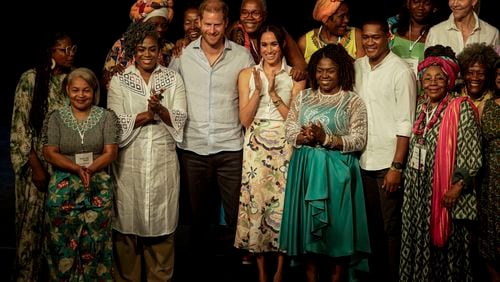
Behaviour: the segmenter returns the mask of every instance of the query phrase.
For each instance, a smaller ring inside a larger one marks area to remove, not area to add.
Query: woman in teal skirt
[[[362,185],[357,153],[365,147],[367,132],[367,114],[365,105],[353,91],[354,75],[353,60],[341,45],[327,45],[312,55],[308,70],[311,88],[302,91],[293,102],[286,121],[286,137],[294,147],[289,168],[281,230],[279,241],[281,249],[290,256],[298,256],[305,259],[307,281],[317,281],[318,277],[317,261],[327,262],[331,282],[347,280],[347,270],[349,265],[355,265],[359,254],[366,254],[370,252]]]

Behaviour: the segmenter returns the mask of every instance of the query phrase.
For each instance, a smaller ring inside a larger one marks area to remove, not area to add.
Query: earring
[[[56,66],[56,62],[52,57],[51,59],[51,70],[53,70]]]

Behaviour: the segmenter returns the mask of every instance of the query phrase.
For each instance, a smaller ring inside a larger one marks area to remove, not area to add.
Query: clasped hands
[[[78,174],[81,180],[84,187],[84,188],[88,188],[90,184],[91,178],[94,172],[88,168],[84,166],[79,166]]]
[[[306,125],[302,126],[298,136],[297,135],[297,139],[296,143],[299,145],[305,145],[313,147],[317,145],[321,145],[325,142],[326,134],[320,122],[318,121],[314,123],[311,122]]]

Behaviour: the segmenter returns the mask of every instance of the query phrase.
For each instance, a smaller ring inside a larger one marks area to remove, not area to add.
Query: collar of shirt
[[[281,66],[279,72],[275,75],[277,75],[283,72],[287,74],[289,74],[291,69],[291,67],[287,65],[287,63],[285,57],[282,57],[282,59]],[[262,58],[258,65],[255,65],[255,68],[260,71],[264,71],[263,66],[263,60]]]
[[[458,32],[459,28],[456,25],[454,17],[452,12],[449,17],[447,21],[448,24],[447,27],[448,30],[457,30]],[[480,29],[480,21],[477,14],[474,12],[473,11],[473,16],[475,20],[475,25],[473,31],[473,32],[479,29]]]

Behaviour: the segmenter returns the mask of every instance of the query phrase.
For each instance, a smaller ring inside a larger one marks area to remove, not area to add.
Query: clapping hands
[[[297,138],[297,144],[302,145],[315,146],[319,144],[323,144],[324,140],[325,140],[326,134],[320,122],[316,122],[314,123],[310,123],[306,125],[302,126],[302,127],[299,134]]]

